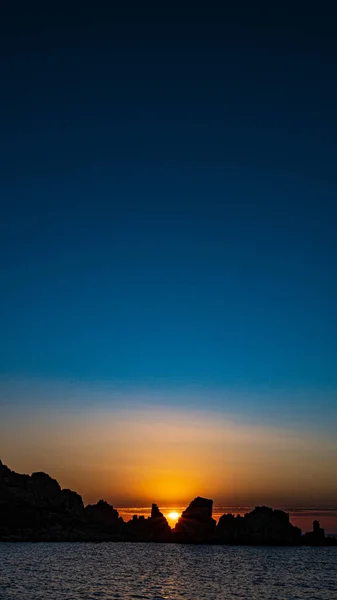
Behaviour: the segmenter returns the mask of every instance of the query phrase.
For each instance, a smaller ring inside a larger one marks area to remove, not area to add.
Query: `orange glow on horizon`
[[[179,513],[175,511],[170,511],[166,516],[169,521],[171,525],[175,524],[178,520],[180,516],[180,514]]]
[[[85,504],[92,504],[102,498],[115,506],[148,507],[154,502],[168,514],[186,506],[197,496],[212,498],[216,506],[254,506],[262,503],[271,506],[292,506],[335,505],[337,479],[331,476],[335,471],[336,442],[328,437],[322,438],[311,433],[257,423],[246,423],[232,416],[210,412],[151,407],[141,409],[87,409],[81,414],[44,412],[42,408],[37,412],[15,414],[5,421],[0,419],[1,457],[3,462],[18,473],[45,472],[58,480],[62,488],[69,488],[80,493]]]

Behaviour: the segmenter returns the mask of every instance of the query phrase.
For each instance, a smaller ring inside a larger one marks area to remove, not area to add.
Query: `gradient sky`
[[[102,496],[115,503],[182,502],[200,492],[224,503],[269,502],[337,506],[337,347],[337,174],[336,165],[337,45],[333,15],[300,14],[257,13],[201,15],[174,17],[158,13],[129,16],[95,11],[90,14],[10,14],[11,8],[2,8],[0,40],[1,93],[0,352],[0,456],[11,467],[19,471],[45,470],[92,502]]]

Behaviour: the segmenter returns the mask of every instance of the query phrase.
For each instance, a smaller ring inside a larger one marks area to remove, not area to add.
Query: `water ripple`
[[[55,544],[8,544],[0,543],[0,600],[324,600],[337,600],[337,548],[280,548],[176,545],[168,544],[137,544],[119,543],[91,544],[73,543]]]

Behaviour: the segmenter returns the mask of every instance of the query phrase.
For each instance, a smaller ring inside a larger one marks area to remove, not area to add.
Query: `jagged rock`
[[[239,515],[235,517],[234,515],[229,513],[221,516],[218,522],[216,529],[216,537],[224,543],[236,543],[240,536],[243,522],[243,518]]]
[[[123,521],[119,516],[118,511],[114,509],[112,505],[103,500],[99,500],[95,505],[88,505],[84,510],[86,521],[91,525],[99,526],[99,528],[104,530],[108,532],[119,532],[121,528],[121,524]]]
[[[66,512],[70,513],[75,516],[81,517],[84,513],[84,507],[82,497],[77,493],[71,490],[67,489],[63,489],[61,492],[62,500],[61,504],[63,508]]]
[[[34,491],[34,493],[38,498],[42,498],[47,500],[50,505],[58,504],[60,498],[61,492],[61,488],[57,481],[49,476],[49,475],[42,472],[35,472],[31,474],[30,482],[31,486]]]
[[[280,510],[275,510],[265,506],[257,507],[251,512],[244,516],[244,526],[243,533],[248,543],[275,544],[293,544],[299,542],[301,535],[301,530],[291,525],[289,521],[289,514]]]
[[[20,500],[25,501],[27,500],[34,501],[34,495],[31,489],[31,478],[27,475],[18,474],[11,470],[0,461],[0,501],[13,501]]]
[[[112,522],[116,521],[119,517],[118,511],[111,505],[105,501],[101,499],[96,504],[92,505],[88,505],[85,509],[85,513],[88,520],[98,522],[109,524]]]
[[[83,512],[83,502],[81,497],[77,493],[66,489],[62,491],[59,483],[48,475],[42,472],[37,472],[30,475],[18,475],[0,462],[0,501],[9,501],[22,503],[32,507],[41,508],[48,508],[58,510],[64,510],[76,516],[81,516]]]
[[[300,543],[301,537],[301,530],[289,523],[289,514],[279,510],[275,510],[265,506],[260,507],[256,507],[252,512],[248,513],[243,517],[239,516],[235,517],[231,514],[223,515],[219,520],[216,530],[216,538],[223,543],[265,544],[296,544]]]
[[[157,505],[156,504],[152,504],[151,513],[151,519],[158,518],[164,517],[163,516],[163,515],[160,511]]]
[[[180,518],[184,518],[193,519],[199,521],[203,521],[207,520],[212,517],[212,512],[213,502],[211,499],[207,499],[200,497],[198,497],[193,500],[182,514]]]
[[[200,542],[211,539],[214,532],[216,523],[212,516],[212,512],[213,500],[197,497],[190,504],[182,514],[177,523],[174,530],[177,540],[182,541]]]
[[[62,490],[57,481],[46,474],[40,472],[30,475],[20,475],[12,471],[0,462],[0,538],[7,538],[14,535],[15,539],[55,539],[55,530],[60,529],[64,532],[61,537],[68,539],[67,531],[72,531],[76,528],[83,529],[84,508],[82,498],[77,493],[70,490]]]
[[[133,519],[126,524],[126,528],[129,538],[135,541],[171,541],[171,529],[164,515],[160,511],[156,504],[152,504],[151,515],[150,517],[146,518],[142,514],[141,516],[133,515]]]
[[[321,528],[319,523],[316,519],[314,522],[313,520],[313,531],[309,532],[307,532],[304,536],[304,540],[303,540],[305,545],[310,545],[315,546],[324,545],[325,541],[325,532],[323,528]]]
[[[0,462],[0,541],[98,541],[119,540],[153,542],[170,542],[256,544],[278,544],[337,545],[337,540],[325,537],[324,531],[319,525],[318,521],[314,521],[313,530],[301,538],[301,530],[291,525],[288,514],[280,510],[274,510],[264,506],[258,507],[244,516],[222,515],[216,528],[215,521],[212,517],[212,500],[199,497],[195,498],[182,514],[173,532],[164,516],[156,504],[152,505],[151,516],[147,518],[134,516],[131,521],[124,523],[117,510],[103,500],[84,508],[82,498],[77,493],[67,489],[62,490],[56,480],[44,473],[33,473],[32,476],[16,474]]]
[[[152,504],[151,514],[149,526],[150,530],[150,537],[155,541],[168,539],[171,534],[171,529],[166,518],[160,511],[156,504]]]

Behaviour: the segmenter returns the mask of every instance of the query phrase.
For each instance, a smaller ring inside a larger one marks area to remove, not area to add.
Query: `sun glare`
[[[180,514],[178,512],[174,511],[171,512],[167,514],[167,516],[168,519],[173,522],[174,520],[174,522],[178,521]]]

